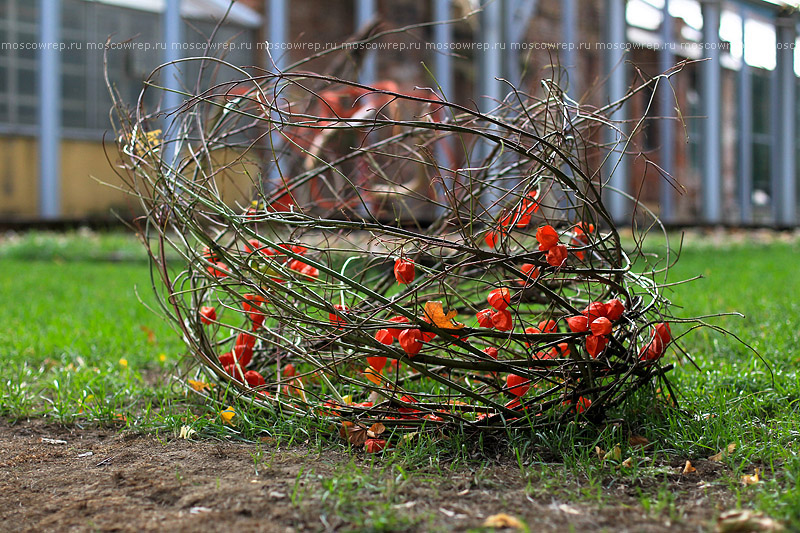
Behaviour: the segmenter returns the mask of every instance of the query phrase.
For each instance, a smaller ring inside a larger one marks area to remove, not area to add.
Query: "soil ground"
[[[675,474],[667,474],[667,483],[675,498],[670,509],[645,510],[636,495],[648,489],[646,480],[628,486],[617,481],[603,487],[605,498],[567,497],[534,490],[516,464],[496,462],[479,470],[463,467],[443,475],[432,468],[430,472],[414,472],[413,482],[396,485],[391,502],[383,504],[384,517],[369,521],[358,513],[362,503],[364,513],[377,512],[373,500],[386,497],[386,491],[372,491],[362,487],[333,486],[325,480],[342,479],[341,468],[369,469],[373,458],[301,447],[265,449],[256,474],[255,445],[178,439],[163,440],[148,435],[120,433],[114,430],[56,426],[37,421],[11,425],[0,420],[0,531],[332,531],[356,531],[372,529],[423,531],[480,529],[487,516],[505,512],[526,522],[531,531],[705,531],[713,529],[717,514],[736,505],[716,480],[723,475],[724,466],[708,461],[698,461],[696,474],[680,476],[681,464],[667,465]],[[393,472],[375,473],[377,488],[392,483]]]

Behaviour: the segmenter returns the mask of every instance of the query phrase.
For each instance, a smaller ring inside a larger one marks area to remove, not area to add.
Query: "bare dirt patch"
[[[414,471],[399,483],[396,469],[380,467],[388,460],[300,446],[284,450],[273,446],[156,438],[152,436],[120,433],[110,429],[65,428],[38,422],[10,425],[0,420],[0,529],[7,531],[257,531],[466,530],[480,528],[487,516],[505,512],[526,522],[532,531],[703,531],[713,528],[715,516],[735,504],[714,481],[722,475],[722,465],[699,460],[697,474],[679,476],[681,464],[667,465],[675,472],[658,481],[640,480],[630,484],[611,481],[603,486],[604,498],[581,497],[579,483],[565,491],[536,491],[536,481],[508,461],[475,468],[440,469],[437,465]],[[674,496],[673,505],[660,509],[643,509],[638,495],[666,481]]]

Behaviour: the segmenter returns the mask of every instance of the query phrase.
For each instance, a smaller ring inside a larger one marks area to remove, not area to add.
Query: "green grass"
[[[483,458],[501,453],[516,460],[521,471],[529,478],[530,495],[557,494],[604,506],[607,500],[606,488],[615,481],[656,480],[639,494],[640,507],[651,513],[675,515],[675,495],[664,477],[669,460],[707,458],[734,442],[737,450],[724,460],[729,471],[715,486],[730,492],[741,505],[754,505],[793,528],[800,528],[800,415],[799,338],[800,310],[800,279],[795,272],[800,249],[798,242],[753,243],[713,246],[697,242],[688,245],[670,276],[670,282],[703,274],[703,279],[667,289],[678,316],[741,312],[746,316],[709,318],[708,323],[728,329],[757,351],[758,355],[734,338],[707,327],[689,332],[680,341],[702,372],[673,349],[668,357],[678,362],[670,377],[681,409],[674,409],[644,390],[613,418],[623,421],[600,428],[571,425],[535,434],[520,433],[476,439],[457,434],[444,442],[425,437],[373,459],[365,472],[347,464],[330,477],[319,481],[315,498],[322,498],[329,512],[373,530],[424,526],[420,523],[406,523],[390,509],[398,487],[416,467],[433,468],[436,476],[466,465],[479,475]],[[237,409],[236,425],[222,424],[218,406],[197,402],[162,381],[186,350],[170,326],[146,307],[156,305],[144,254],[129,236],[76,233],[70,235],[28,234],[0,244],[0,292],[4,297],[4,323],[0,333],[0,415],[11,420],[47,416],[63,422],[90,421],[118,425],[175,436],[183,425],[189,425],[202,437],[257,440],[267,434],[281,446],[304,442],[321,447],[343,447],[328,427],[317,427],[313,421],[290,423],[237,402],[232,394],[222,399]],[[597,459],[595,447],[610,450],[620,443],[622,458],[633,457],[631,467]],[[642,434],[654,444],[645,452],[626,445],[630,433]],[[756,486],[742,487],[738,478],[759,468],[763,481]],[[355,503],[370,512],[358,515]],[[356,490],[340,491],[344,483]],[[686,332],[676,324],[674,334]]]
[[[0,371],[0,413],[12,419],[46,415],[64,422],[85,416],[109,422],[147,409],[147,402],[162,403],[169,393],[150,378],[178,360],[185,350],[174,331],[147,307],[155,305],[148,269],[140,250],[135,262],[113,262],[121,256],[131,257],[135,242],[129,237],[116,234],[106,237],[99,236],[31,234],[0,246],[0,262],[3,272],[0,282],[0,293],[4,298],[4,323],[0,333],[0,349],[4,362]],[[80,260],[82,254],[95,260]]]

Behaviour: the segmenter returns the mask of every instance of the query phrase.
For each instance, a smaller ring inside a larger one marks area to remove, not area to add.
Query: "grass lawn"
[[[672,287],[669,296],[684,316],[739,312],[746,315],[709,318],[708,323],[728,329],[744,342],[709,328],[690,331],[681,341],[701,371],[672,349],[669,356],[678,362],[671,376],[680,409],[670,408],[668,398],[653,402],[651,394],[639,394],[603,428],[566,428],[546,434],[505,434],[496,442],[465,442],[457,435],[445,441],[425,441],[357,464],[346,458],[319,476],[313,490],[299,481],[292,490],[291,505],[302,508],[304,498],[316,498],[327,512],[358,529],[400,529],[409,526],[396,512],[403,499],[398,487],[417,470],[426,472],[427,482],[436,486],[460,469],[470,470],[479,484],[484,464],[501,456],[515,465],[527,497],[558,497],[600,508],[618,503],[616,488],[625,485],[638,511],[680,523],[682,500],[674,480],[675,464],[688,460],[696,464],[724,450],[719,476],[697,479],[730,507],[756,508],[793,529],[800,529],[800,397],[798,337],[800,281],[797,272],[800,242],[772,240],[707,245],[701,238],[687,245],[670,276],[672,281],[702,275],[703,279]],[[30,234],[0,243],[0,293],[4,298],[4,323],[0,333],[0,414],[8,421],[20,423],[29,418],[46,418],[69,424],[109,425],[174,438],[185,424],[197,431],[196,437],[253,441],[256,470],[263,455],[273,458],[277,447],[302,442],[317,453],[343,451],[343,445],[328,430],[294,426],[250,412],[230,398],[239,415],[236,427],[222,424],[218,407],[202,405],[169,383],[168,376],[185,352],[177,334],[146,306],[155,306],[147,264],[137,244],[125,236]],[[601,462],[595,448],[613,452],[619,445],[619,456]],[[412,523],[423,529],[437,524],[431,517],[416,517]],[[630,435],[642,435],[649,443],[645,448],[631,444]],[[296,473],[298,480],[306,479],[313,466]],[[712,518],[723,508],[709,509]],[[672,332],[684,333],[679,324]]]

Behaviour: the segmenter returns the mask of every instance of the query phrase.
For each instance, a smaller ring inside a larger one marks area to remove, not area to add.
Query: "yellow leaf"
[[[520,520],[513,516],[504,513],[500,513],[487,517],[483,524],[483,527],[500,529],[502,528],[525,529],[525,525]]]
[[[687,474],[691,473],[696,472],[696,468],[692,466],[691,462],[688,459],[685,463],[684,470],[683,468],[682,474]]]
[[[347,395],[343,397],[342,396],[342,400],[345,405],[349,405],[353,403],[351,395]]]
[[[733,453],[736,447],[736,443],[730,443],[726,448],[722,450],[718,453],[710,457],[709,456],[709,460],[719,462]]]
[[[399,446],[403,446],[408,444],[410,443],[418,437],[420,436],[420,431],[416,431],[414,432],[403,435],[400,442],[399,441]]]
[[[598,459],[603,460],[606,454],[605,450],[604,450],[598,446],[596,446],[595,451],[595,452],[597,455]]]
[[[444,329],[460,329],[465,327],[464,323],[460,323],[453,321],[458,312],[453,310],[446,314],[444,313],[442,303],[439,301],[430,301],[425,304],[425,317],[438,327]]]
[[[613,449],[604,455],[603,460],[607,460],[610,459],[616,461],[621,461],[621,450],[619,445],[615,445]]]
[[[204,383],[206,382],[190,379],[187,380],[190,387],[196,391],[201,392],[206,389],[209,389],[214,386],[214,384]]]
[[[235,411],[233,407],[229,406],[228,408],[220,412],[220,415],[224,423],[232,425],[232,420],[235,415]]]
[[[740,480],[742,484],[746,486],[751,485],[757,484],[760,482],[759,473],[759,469],[756,467],[754,475],[745,475],[741,476]]]

